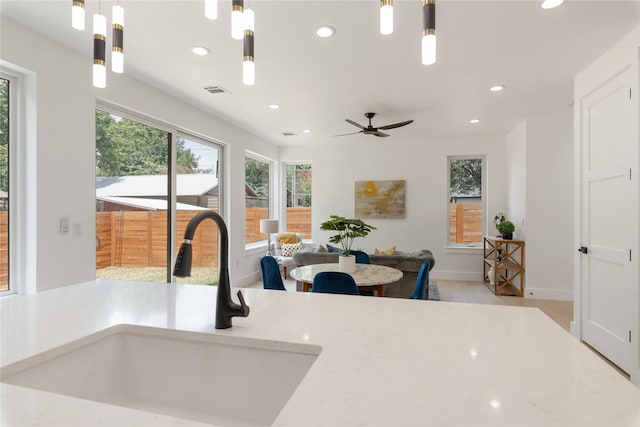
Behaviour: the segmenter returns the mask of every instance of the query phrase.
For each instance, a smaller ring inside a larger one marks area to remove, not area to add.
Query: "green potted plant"
[[[503,239],[507,240],[511,240],[513,237],[513,232],[515,231],[515,227],[513,223],[511,221],[505,220],[507,221],[501,221],[497,226],[498,231],[501,233]]]
[[[336,215],[331,215],[329,220],[324,222],[320,225],[321,230],[332,231],[336,231],[339,233],[329,238],[329,242],[342,245],[343,253],[339,260],[341,267],[341,271],[350,272],[355,271],[355,257],[351,256],[350,251],[355,238],[367,236],[370,232],[376,228],[363,222],[361,219],[349,219]],[[348,260],[342,259],[347,257]],[[352,268],[349,266],[353,264]]]

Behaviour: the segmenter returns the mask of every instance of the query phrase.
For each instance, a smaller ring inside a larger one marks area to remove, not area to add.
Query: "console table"
[[[497,295],[524,296],[524,278],[525,242],[521,240],[507,240],[499,237],[485,236],[483,248],[483,282]],[[493,267],[492,278],[489,273],[492,266]]]

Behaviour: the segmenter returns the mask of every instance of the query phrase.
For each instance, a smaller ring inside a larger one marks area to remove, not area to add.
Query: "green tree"
[[[286,187],[287,195],[287,207],[311,207],[312,181],[312,172],[311,165],[307,164],[296,164],[294,165],[287,165],[286,171],[287,175],[287,183]]]
[[[8,156],[9,136],[9,86],[10,82],[8,80],[0,78],[0,190],[8,192],[9,174]]]
[[[482,159],[458,159],[450,161],[450,194],[474,194],[481,195],[482,191]]]
[[[245,176],[246,184],[252,189],[261,197],[269,197],[269,170],[270,168],[268,163],[248,157],[245,157]]]
[[[152,175],[168,173],[168,165],[169,133],[134,121],[114,116],[106,112],[96,110],[96,176]],[[178,173],[197,173],[198,158],[189,150],[184,148],[184,143],[183,139],[177,139],[177,167]]]

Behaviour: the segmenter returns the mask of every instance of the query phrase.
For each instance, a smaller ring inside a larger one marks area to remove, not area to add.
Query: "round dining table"
[[[356,270],[352,273],[348,273],[354,278],[355,282],[359,289],[376,291],[378,297],[384,296],[384,285],[393,283],[399,281],[404,276],[402,271],[391,267],[373,264],[356,264]],[[311,289],[315,275],[320,272],[335,271],[339,271],[339,263],[325,263],[321,264],[314,264],[297,267],[289,272],[290,277],[302,283],[302,291],[307,292]]]

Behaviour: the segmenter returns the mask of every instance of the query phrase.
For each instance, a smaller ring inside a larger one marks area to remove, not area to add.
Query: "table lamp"
[[[278,219],[260,219],[260,232],[268,234],[268,248],[266,256],[273,256],[271,249],[271,244],[270,242],[271,234],[278,232]]]

